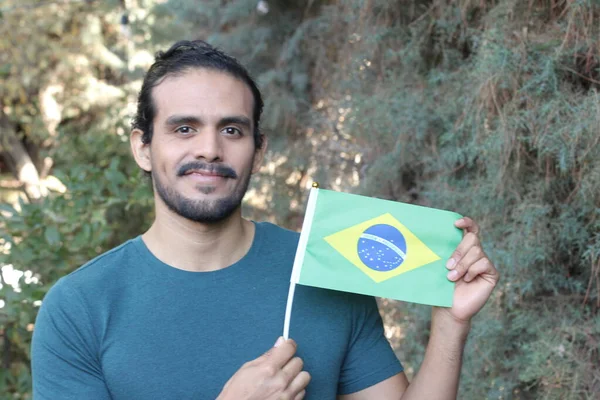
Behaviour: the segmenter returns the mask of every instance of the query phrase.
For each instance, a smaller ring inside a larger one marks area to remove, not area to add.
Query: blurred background
[[[153,217],[150,184],[129,156],[128,132],[142,78],[156,51],[167,49],[176,39],[203,39],[233,55],[249,67],[267,99],[263,125],[271,144],[263,170],[254,180],[244,205],[247,218],[272,221],[292,229],[300,229],[308,189],[314,180],[326,188],[452,210],[475,217],[483,227],[484,246],[503,276],[491,301],[476,318],[466,351],[459,399],[598,399],[600,388],[600,44],[600,1],[596,0],[128,0],[2,0],[0,6],[0,399],[31,399],[30,345],[36,314],[44,295],[56,280],[102,252],[146,230]],[[386,334],[410,375],[417,373],[428,338],[429,307],[381,300]]]

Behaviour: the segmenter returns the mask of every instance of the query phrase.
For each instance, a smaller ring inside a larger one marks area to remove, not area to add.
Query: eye
[[[179,133],[185,136],[190,134],[194,131],[193,130],[191,127],[187,126],[181,126],[176,129],[175,128],[175,132]]]
[[[229,136],[243,136],[243,134],[241,130],[235,127],[226,127],[221,131],[224,135]]]

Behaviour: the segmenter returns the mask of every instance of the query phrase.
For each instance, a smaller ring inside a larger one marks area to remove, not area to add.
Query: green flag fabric
[[[454,222],[462,216],[457,213],[413,205],[320,189],[312,187],[291,278],[292,283],[376,296],[416,303],[447,307],[452,305],[454,283],[446,278],[447,271],[445,264],[462,239],[462,231],[454,226]]]

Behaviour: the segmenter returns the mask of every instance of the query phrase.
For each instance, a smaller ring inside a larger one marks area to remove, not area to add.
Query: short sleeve
[[[32,364],[33,398],[37,400],[72,399],[86,399],[103,400],[111,398],[103,377],[101,366],[98,357],[98,344],[89,314],[80,297],[60,279],[45,297],[37,317],[34,329],[31,352]]]
[[[377,304],[374,298],[370,296],[352,295],[350,300],[352,304],[352,331],[348,349],[342,366],[338,388],[338,395],[354,393],[372,386],[393,376],[404,370],[384,335],[383,323],[378,310]]]

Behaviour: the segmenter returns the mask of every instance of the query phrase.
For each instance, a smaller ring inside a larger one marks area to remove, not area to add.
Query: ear
[[[262,142],[262,144],[260,148],[256,148],[255,151],[255,155],[253,163],[252,172],[252,174],[257,173],[260,169],[262,165],[263,160],[266,153],[268,142],[267,136],[261,134]]]
[[[136,162],[140,168],[147,172],[151,172],[151,157],[150,144],[145,144],[142,139],[143,135],[143,131],[139,129],[133,129],[130,134],[130,142],[132,153]]]

